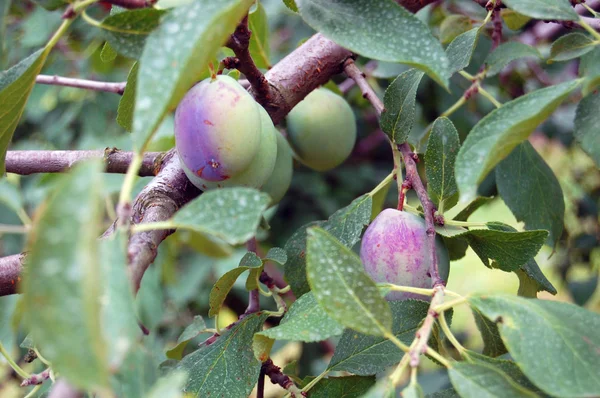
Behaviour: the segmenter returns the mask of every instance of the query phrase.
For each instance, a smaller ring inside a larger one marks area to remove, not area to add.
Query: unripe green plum
[[[277,155],[274,168],[272,174],[262,188],[263,191],[270,195],[271,199],[271,204],[276,204],[281,200],[287,191],[291,183],[293,171],[293,166],[292,151],[288,143],[284,137],[277,132]]]
[[[389,283],[420,288],[431,288],[431,278],[430,273],[431,259],[426,242],[427,236],[425,223],[422,218],[407,212],[394,209],[385,209],[374,219],[365,232],[361,244],[360,256],[366,271],[375,282]],[[436,251],[440,276],[445,282],[449,274],[449,256],[441,238],[436,236]],[[402,292],[391,292],[386,296],[386,300],[403,300],[409,298],[429,299],[426,296]]]
[[[287,127],[290,143],[300,161],[314,170],[325,171],[333,168],[339,165],[347,159],[353,149],[356,139],[356,121],[354,113],[348,103],[340,96],[324,88],[320,88],[312,92],[292,109],[287,118]]]
[[[184,97],[176,109],[175,118],[175,129],[176,147],[184,170],[192,183],[202,189],[202,180],[214,182],[225,181],[246,170],[255,159],[261,144],[261,120],[260,107],[249,93],[233,78],[220,74],[214,80],[206,79],[194,86]]]

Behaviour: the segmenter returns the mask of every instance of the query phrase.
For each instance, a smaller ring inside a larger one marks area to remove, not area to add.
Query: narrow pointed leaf
[[[312,27],[340,45],[366,57],[378,60],[408,64],[424,71],[440,84],[446,88],[449,75],[448,60],[439,42],[433,36],[427,26],[415,16],[402,7],[389,0],[296,0],[300,13],[305,21]]]
[[[135,101],[135,95],[137,83],[137,77],[139,66],[137,62],[132,67],[127,78],[127,83],[123,94],[121,97],[117,110],[117,123],[127,131],[132,132],[133,116]]]
[[[484,345],[482,353],[486,356],[495,357],[505,354],[507,350],[500,336],[497,325],[492,321],[491,321],[481,314],[476,308],[472,308],[472,312],[477,326],[481,334]]]
[[[521,58],[532,57],[541,58],[541,55],[536,48],[520,42],[512,41],[500,45],[486,58],[485,62],[488,68],[486,74],[488,76],[494,76],[503,70],[511,62]]]
[[[545,120],[574,89],[579,86],[580,81],[576,80],[534,91],[505,104],[501,108],[494,110],[473,127],[463,144],[457,156],[455,170],[456,179],[462,202],[468,202],[475,198],[478,185],[497,164],[503,159],[520,143],[525,140],[538,125]]]
[[[583,90],[584,95],[588,95],[592,90],[600,84],[600,46],[596,46],[592,51],[582,56],[580,61],[579,68],[579,75],[585,78]]]
[[[454,73],[464,69],[469,65],[476,47],[481,29],[478,27],[461,34],[458,36],[451,42],[446,50],[446,53],[450,63],[450,69],[451,73]]]
[[[307,276],[312,290],[317,301],[331,317],[346,326],[363,333],[373,335],[382,335],[391,328],[391,312],[388,303],[381,297],[375,284],[366,273],[358,256],[327,232],[319,227],[313,227],[308,230],[307,246]]]
[[[549,61],[565,61],[577,58],[593,50],[597,43],[589,36],[581,33],[575,32],[560,37],[552,44]]]
[[[219,312],[222,305],[226,297],[232,288],[239,276],[244,272],[254,268],[257,266],[243,266],[241,265],[229,271],[219,278],[211,290],[209,298],[209,303],[210,307],[208,315],[211,317],[216,316]],[[262,269],[262,261],[258,267]]]
[[[442,44],[447,44],[453,41],[459,35],[466,32],[472,28],[472,23],[471,18],[465,15],[455,14],[447,17],[443,20],[440,26],[440,40]]]
[[[519,13],[536,19],[555,20],[567,20],[574,21],[578,19],[578,16],[568,0],[503,0],[503,4]]]
[[[591,93],[580,102],[577,108],[575,119],[575,126],[574,135],[581,147],[594,161],[599,168],[600,166],[600,112],[597,111],[600,109],[600,93]]]
[[[269,57],[270,59],[269,36],[269,27],[266,12],[261,2],[257,2],[256,8],[248,15],[248,29],[252,32],[249,45],[249,50],[257,67],[266,69],[271,67]]]
[[[384,104],[385,108],[381,115],[380,124],[381,128],[390,138],[394,142],[399,144],[406,141],[414,123],[415,113],[416,91],[424,73],[414,69],[410,69],[397,77],[388,87],[385,92],[384,99]]]
[[[168,358],[179,360],[182,358],[183,351],[189,342],[190,341],[202,333],[206,333],[206,325],[202,316],[195,316],[191,324],[186,327],[180,336],[177,341],[177,345],[165,353]]]

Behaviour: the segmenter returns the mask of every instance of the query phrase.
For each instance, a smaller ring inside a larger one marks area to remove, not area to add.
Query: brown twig
[[[90,159],[102,159],[105,164],[105,172],[110,173],[125,174],[133,156],[133,152],[127,152],[121,151],[115,148],[107,148],[103,150],[61,151],[30,150],[24,151],[8,151],[6,155],[6,172],[22,175],[27,175],[39,173],[56,173],[66,171],[79,162]],[[140,176],[154,176],[158,172],[157,168],[163,155],[163,152],[149,152],[144,154],[144,158],[138,174]]]
[[[25,253],[18,254],[0,258],[0,297],[15,294],[18,292],[18,286],[21,280],[21,275],[25,261],[26,255]]]
[[[20,386],[23,387],[34,385],[38,385],[41,384],[50,377],[50,370],[49,368],[38,374],[33,374],[28,378],[23,380]]]
[[[277,384],[289,392],[291,396],[297,398],[306,396],[306,393],[303,393],[294,383],[290,378],[290,377],[281,372],[281,368],[275,365],[271,359],[267,359],[261,366],[261,373],[263,373],[270,378],[272,384]]]
[[[105,82],[90,80],[75,78],[71,78],[54,75],[38,75],[36,78],[36,83],[40,84],[61,86],[78,88],[90,90],[114,93],[122,95],[126,86],[126,82]]]

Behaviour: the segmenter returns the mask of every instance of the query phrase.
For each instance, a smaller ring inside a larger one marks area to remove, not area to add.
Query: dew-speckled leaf
[[[459,35],[451,42],[446,50],[446,53],[450,63],[450,72],[453,73],[457,72],[467,67],[470,63],[477,44],[481,28],[477,27]]]
[[[596,87],[600,84],[600,46],[597,46],[590,52],[581,57],[579,67],[579,75],[585,78],[583,90],[584,95],[588,94]]]
[[[567,20],[574,21],[578,19],[578,16],[568,0],[503,0],[503,4],[517,12],[535,19],[552,20]]]
[[[23,309],[30,332],[37,346],[52,363],[53,370],[68,378],[70,382],[81,388],[91,388],[106,387],[108,382],[108,345],[102,330],[101,297],[103,293],[103,273],[101,269],[97,239],[101,232],[103,207],[102,190],[103,183],[101,162],[93,161],[77,165],[56,184],[50,198],[39,210],[28,247],[27,274],[23,281]]]
[[[176,369],[185,371],[190,375],[183,391],[194,397],[212,397],[245,398],[249,396],[256,383],[260,370],[261,364],[254,356],[252,348],[253,335],[261,329],[266,318],[266,314],[257,313],[248,315],[230,330],[226,330],[215,342],[207,346],[205,345],[185,357],[177,364]]]
[[[460,147],[460,141],[457,130],[449,119],[444,117],[439,117],[433,124],[429,139],[425,156],[425,167],[427,179],[427,187],[429,195],[438,209],[442,212],[451,208],[456,204],[457,199],[457,189],[454,174],[454,165],[457,153]]]
[[[110,236],[99,241],[101,279],[104,283],[101,299],[101,311],[102,331],[106,340],[114,343],[109,345],[108,352],[109,367],[118,368],[121,362],[125,358],[127,353],[136,343],[141,336],[141,331],[138,324],[133,294],[127,268],[127,249],[128,237],[125,233],[117,231]]]
[[[503,159],[520,143],[526,139],[537,126],[545,120],[572,91],[579,86],[580,80],[575,80],[534,91],[507,103],[491,112],[475,125],[463,143],[456,159],[455,170],[456,181],[459,189],[461,202],[469,202],[475,198],[478,186],[492,169]]]
[[[285,266],[285,276],[295,295],[299,297],[309,291],[310,289],[306,276],[306,229],[310,226],[320,226],[348,247],[353,247],[359,240],[365,226],[369,224],[371,216],[373,201],[369,195],[362,195],[348,205],[332,214],[327,221],[321,221],[308,224],[302,227],[291,236],[284,248],[286,251],[288,260]]]
[[[458,14],[450,15],[443,20],[440,26],[440,31],[439,36],[442,44],[447,44],[453,41],[459,35],[466,32],[472,28],[472,21],[470,17],[465,15]]]
[[[531,18],[516,12],[510,9],[501,9],[501,15],[507,27],[511,30],[519,30],[529,22]]]
[[[240,261],[239,267],[246,267],[250,270],[245,284],[248,291],[253,290],[258,288],[259,278],[264,268],[263,265],[263,261],[253,252],[247,252]]]
[[[342,46],[366,57],[382,61],[405,63],[423,70],[445,88],[450,77],[448,60],[439,42],[435,39],[427,26],[415,16],[402,7],[389,0],[296,0],[303,19],[313,28]]]
[[[117,116],[116,120],[118,124],[128,132],[132,132],[133,116],[135,101],[135,95],[137,83],[138,65],[137,61],[132,67],[127,78],[127,83],[117,109]]]
[[[183,228],[210,235],[221,239],[230,244],[241,244],[252,238],[255,234],[263,213],[270,201],[270,197],[266,194],[250,188],[240,188],[228,188],[213,190],[204,193],[186,205],[175,214],[172,221],[178,228]]]
[[[394,343],[384,338],[366,335],[347,329],[338,342],[334,355],[331,360],[328,369],[334,371],[345,371],[359,375],[374,375],[399,362],[403,354]],[[411,299],[407,300],[389,302],[393,319],[392,332],[398,339],[406,344],[411,343],[422,320],[426,317],[429,305],[427,302]]]
[[[578,32],[574,32],[560,37],[552,44],[549,61],[565,61],[577,58],[591,51],[597,43],[590,36]]]
[[[514,149],[496,168],[496,182],[499,193],[518,221],[524,221],[526,229],[530,230],[537,229],[544,229],[549,231],[547,244],[554,247],[562,233],[563,228],[565,207],[563,193],[558,180],[551,169],[527,140]]]
[[[475,308],[471,308],[476,325],[480,332],[484,344],[482,353],[487,356],[494,357],[505,354],[507,350],[500,336],[497,325],[484,316]]]
[[[176,371],[157,380],[148,393],[147,398],[185,398],[182,390],[188,379],[188,373],[181,371]]]
[[[253,341],[252,346],[255,358],[260,362],[264,362],[269,359],[272,348],[276,340],[261,334],[257,333],[253,337]]]
[[[330,317],[317,302],[314,297],[313,292],[308,292],[294,302],[278,326],[271,328],[260,333],[259,334],[269,337],[275,340],[285,340],[311,342],[322,341],[330,337],[339,335],[343,333],[345,327]]]
[[[11,68],[0,73],[0,109],[3,109],[0,113],[0,176],[4,175],[5,171],[5,164],[6,152],[18,123],[23,112],[28,98],[35,83],[35,79],[41,70],[49,52],[50,48],[44,48],[37,51]]]
[[[527,389],[539,393],[542,391],[530,381],[521,370],[515,361],[499,358],[494,358],[474,352],[467,350],[465,353],[465,359],[472,363],[482,363],[486,365],[490,365],[501,371],[512,379],[513,381]]]
[[[490,365],[481,363],[473,364],[475,363],[455,362],[449,370],[449,377],[455,389],[462,398],[494,398],[498,397],[513,398],[536,398],[538,395],[514,382],[510,377],[500,370]]]
[[[126,57],[137,59],[141,56],[146,39],[151,32],[158,27],[161,18],[167,11],[150,8],[142,8],[115,13],[102,20],[102,24],[110,28],[102,30],[107,41],[116,52]]]
[[[241,265],[229,271],[219,278],[212,288],[209,297],[209,309],[208,316],[210,317],[217,316],[226,297],[232,288],[239,276],[244,272],[257,267],[255,266],[243,266]],[[262,268],[262,261],[258,267],[258,268]]]
[[[424,73],[414,69],[411,69],[399,75],[387,88],[384,95],[384,104],[385,108],[381,115],[380,122],[381,129],[389,136],[392,141],[399,144],[406,141],[414,123],[416,95],[417,90]]]
[[[307,230],[307,254],[306,271],[309,283],[315,298],[329,316],[344,325],[362,333],[379,336],[391,329],[392,323],[390,307],[386,301],[380,295],[377,287],[373,281],[365,272],[359,257],[353,252],[325,230],[318,227],[313,227]]]
[[[330,398],[334,397],[339,398],[357,398],[361,397],[374,385],[376,380],[374,376],[347,376],[343,377],[330,377],[320,380],[310,391],[310,398]]]
[[[202,316],[196,315],[198,316],[194,316],[192,323],[187,326],[184,330],[180,336],[177,341],[177,345],[165,353],[168,358],[179,360],[182,358],[183,352],[189,341],[193,339],[202,333],[206,331],[207,327]]]
[[[271,261],[276,263],[280,265],[284,265],[287,261],[287,255],[285,250],[279,247],[273,247],[268,251],[263,260],[266,261]]]
[[[255,8],[248,16],[248,29],[252,32],[250,37],[249,50],[254,62],[257,67],[266,69],[270,67],[269,28],[267,19],[267,15],[262,2],[258,2]]]
[[[577,141],[581,147],[594,161],[599,168],[600,166],[600,93],[591,93],[581,100],[577,108],[575,119],[575,125],[574,134]]]
[[[508,350],[523,372],[534,384],[547,393],[556,396],[600,396],[600,377],[598,373],[600,366],[600,356],[598,352],[600,345],[600,315],[568,303],[524,298],[508,295],[496,295],[490,296],[481,295],[469,297],[469,302],[488,318],[497,322],[502,337]]]
[[[420,385],[418,384],[410,384],[402,390],[401,395],[402,398],[424,398],[424,394],[422,389]]]
[[[541,55],[536,48],[517,41],[512,41],[500,45],[486,58],[485,63],[487,66],[486,76],[493,76],[501,72],[509,63],[518,59],[529,57],[541,58]]]
[[[149,140],[170,107],[174,107],[197,80],[212,59],[246,13],[254,0],[196,0],[188,4],[177,7],[164,16],[159,26],[148,37],[141,56],[134,114],[133,135],[134,144],[137,149],[143,148]]]

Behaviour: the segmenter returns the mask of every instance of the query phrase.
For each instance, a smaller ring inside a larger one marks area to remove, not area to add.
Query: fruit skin
[[[292,109],[287,118],[287,127],[290,143],[301,162],[313,169],[319,171],[324,171],[334,168],[346,160],[352,151],[356,140],[356,118],[349,104],[340,96],[324,88],[320,88],[312,92]]]
[[[287,141],[282,135],[277,132],[277,155],[273,172],[262,188],[263,192],[269,194],[271,198],[271,205],[278,203],[283,197],[287,191],[291,183],[293,172],[293,164],[292,151]]]
[[[177,107],[175,115],[175,126],[176,148],[189,179],[197,186],[202,189],[195,177],[214,182],[223,181],[247,169],[256,156],[261,143],[261,118],[258,105],[250,94],[233,78],[220,74],[214,80],[206,79],[196,85],[189,90]]]
[[[421,288],[431,288],[431,278],[428,274],[430,267],[430,255],[427,249],[426,240],[427,236],[425,223],[422,218],[407,212],[394,209],[384,209],[370,224],[362,238],[360,256],[366,271],[374,281]],[[446,282],[449,274],[449,256],[441,238],[436,235],[436,251],[440,276]],[[411,293],[399,292],[391,292],[385,297],[389,301],[413,298],[428,300],[426,296]]]

